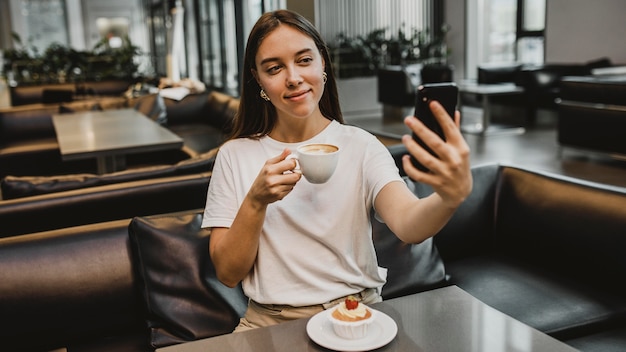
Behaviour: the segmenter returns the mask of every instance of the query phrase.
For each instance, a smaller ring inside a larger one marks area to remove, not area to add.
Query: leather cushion
[[[160,94],[151,94],[146,96],[140,97],[133,108],[153,120],[159,124],[163,125],[167,125],[168,117],[164,99]]]
[[[247,300],[240,286],[230,289],[218,281],[208,253],[209,230],[200,228],[203,214],[194,212],[138,218],[134,218],[129,226],[129,233],[133,255],[133,262],[137,273],[148,314],[147,323],[151,333],[151,345],[155,348],[232,332],[247,308]]]
[[[565,339],[590,334],[606,326],[626,319],[626,300],[621,295],[612,293],[599,287],[590,285],[580,280],[573,280],[553,271],[549,267],[529,265],[526,259],[517,260],[503,255],[478,255],[473,257],[446,263],[446,268],[451,276],[453,283],[490,306],[516,319],[558,339]],[[527,257],[535,256],[535,253],[529,253]]]
[[[446,276],[444,264],[431,238],[418,244],[408,244],[403,242],[383,223],[378,220],[372,214],[373,239],[380,266],[388,269],[387,283],[383,286],[382,296],[387,299],[419,292],[445,285],[446,281]],[[410,187],[414,185],[411,181],[405,178]]]
[[[0,183],[3,199],[12,199],[84,188],[140,180],[208,172],[212,170],[218,149],[213,149],[208,152],[186,160],[181,161],[173,165],[161,165],[145,167],[101,175],[91,174],[77,174],[50,176],[6,176]]]

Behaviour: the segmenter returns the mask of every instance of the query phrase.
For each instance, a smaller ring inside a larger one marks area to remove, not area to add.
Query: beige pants
[[[283,305],[261,304],[249,299],[248,307],[244,317],[240,319],[239,325],[235,328],[234,332],[239,332],[261,327],[275,325],[284,322],[297,319],[310,317],[345,300],[346,296],[344,296],[323,304],[298,307]],[[376,289],[367,289],[352,295],[364,304],[370,304],[382,301],[381,297]]]

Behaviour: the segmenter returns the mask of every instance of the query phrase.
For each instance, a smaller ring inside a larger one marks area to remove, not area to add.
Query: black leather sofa
[[[52,121],[52,114],[68,111],[76,111],[94,108],[111,109],[126,107],[134,107],[143,112],[139,102],[124,101],[121,107],[117,98],[118,105],[108,104],[106,99],[96,101],[16,107],[9,109],[0,110],[0,178],[10,175],[15,176],[48,176],[96,172],[96,160],[62,161]],[[127,166],[132,169],[149,165],[174,164],[199,154],[205,153],[221,144],[238,107],[238,99],[216,91],[211,91],[198,94],[192,94],[179,101],[164,99],[163,106],[165,117],[163,124],[184,140],[184,146],[181,150],[153,153],[130,154],[127,158]],[[154,108],[149,104],[147,112]],[[147,101],[153,97],[145,97]]]
[[[32,104],[60,103],[73,101],[75,97],[85,97],[120,96],[128,89],[132,82],[121,80],[108,80],[104,81],[96,81],[68,83],[29,85],[20,85],[10,88],[9,92],[12,106],[18,106]]]
[[[564,77],[560,83],[561,94],[558,103],[558,125],[557,129],[559,146],[567,148],[574,148],[587,151],[618,155],[626,158],[626,76],[576,76]]]
[[[34,196],[113,184],[186,175],[190,175],[211,172],[214,164],[218,148],[214,148],[208,152],[200,154],[171,165],[165,164],[149,166],[105,174],[77,174],[50,176],[6,176],[0,182],[1,195],[3,200],[7,200]]]
[[[584,351],[622,351],[626,346],[626,294],[623,284],[626,273],[626,190],[508,166],[494,164],[473,167],[474,190],[449,223],[435,238],[418,245],[403,246],[379,221],[373,224],[373,236],[381,265],[389,268],[388,284],[383,288],[383,297],[389,298],[451,284],[455,284],[496,309]],[[146,351],[152,348],[230,332],[245,309],[246,299],[239,287],[229,289],[217,282],[207,250],[210,233],[200,229],[201,208],[170,214],[136,217],[72,227],[78,224],[56,224],[56,230],[39,232],[31,225],[26,234],[0,238],[0,306],[5,324],[0,331],[3,347],[9,350],[48,350],[65,346],[70,351]],[[22,217],[31,222],[51,222],[42,213]],[[431,192],[427,186],[410,183],[417,195],[425,195]],[[90,210],[75,215],[68,209],[55,215],[79,218]],[[397,159],[405,151],[395,147],[392,151]],[[101,213],[115,210],[101,202]],[[68,196],[65,201],[80,202],[86,200]]]
[[[191,174],[144,179],[110,184],[0,201],[0,238],[107,221],[200,208],[204,207],[211,172],[200,172]]]
[[[547,63],[535,65],[527,64],[483,64],[478,66],[478,72],[477,80],[479,84],[488,84],[511,83],[524,88],[524,94],[520,96],[505,96],[493,97],[491,103],[523,108],[525,112],[526,125],[535,126],[538,109],[557,110],[556,99],[561,98],[561,87],[560,82],[563,77],[570,76],[584,76],[591,75],[593,69],[612,66],[612,62],[605,57],[594,60],[582,63]]]

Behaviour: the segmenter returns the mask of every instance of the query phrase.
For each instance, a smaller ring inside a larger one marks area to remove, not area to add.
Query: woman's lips
[[[302,97],[306,95],[309,91],[309,90],[305,91],[302,91],[296,92],[285,97],[288,99],[293,100],[297,100],[297,99]]]

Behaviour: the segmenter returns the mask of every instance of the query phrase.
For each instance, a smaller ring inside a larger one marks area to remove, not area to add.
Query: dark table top
[[[53,115],[53,121],[61,153],[64,160],[116,155],[181,148],[183,144],[182,139],[175,134],[133,109],[117,109],[119,110],[90,111]]]
[[[529,351],[576,351],[575,349],[492,308],[454,285],[439,289],[385,301],[370,306],[391,318],[397,325],[397,335],[387,344],[375,351],[421,351],[464,352],[479,351],[484,352],[495,351],[499,352],[508,351],[522,352]],[[238,351],[329,351],[309,338],[306,325],[316,317],[309,319],[302,319],[273,326],[239,333],[234,333],[163,348],[156,350],[160,352]],[[342,341],[343,349],[352,349],[350,342]],[[337,338],[333,336],[322,344],[331,344]],[[328,329],[317,325],[313,328]]]

